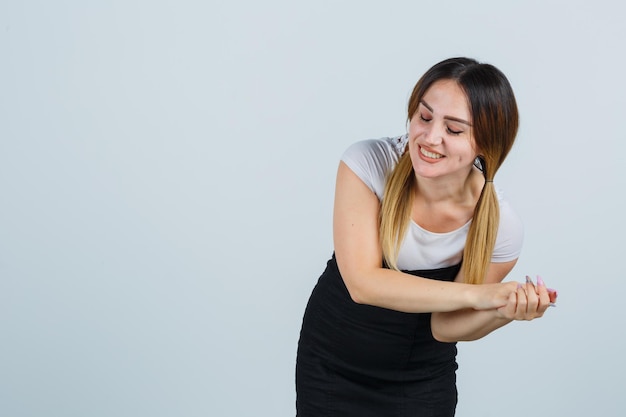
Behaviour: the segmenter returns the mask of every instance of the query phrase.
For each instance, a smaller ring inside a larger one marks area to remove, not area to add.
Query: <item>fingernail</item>
[[[551,303],[550,302],[549,307],[557,307],[556,304],[557,303]]]
[[[541,286],[545,286],[545,284],[542,278],[538,275],[537,276],[537,285]]]
[[[550,293],[554,293],[555,296],[558,296],[558,294],[557,290],[551,288],[547,288],[547,291]]]
[[[534,284],[531,278],[527,275],[526,278],[526,283],[534,285]]]
[[[523,286],[520,282],[519,284],[518,282],[517,287],[519,289],[523,288]]]

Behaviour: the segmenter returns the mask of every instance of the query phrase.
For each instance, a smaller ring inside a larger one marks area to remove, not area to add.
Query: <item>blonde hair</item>
[[[466,94],[472,116],[473,132],[477,148],[482,152],[479,156],[480,166],[486,181],[476,205],[464,248],[462,270],[466,283],[479,284],[484,281],[495,245],[499,223],[499,207],[498,198],[492,181],[495,174],[507,156],[514,142],[519,122],[517,107],[513,91],[504,74],[492,65],[479,63],[469,58],[453,58],[438,63],[426,72],[415,86],[409,100],[408,111],[408,120],[413,117],[422,98],[430,86],[437,81],[445,79],[455,80]],[[389,268],[396,269],[399,250],[409,224],[413,199],[417,185],[409,153],[405,150],[397,165],[387,178],[380,214],[380,238],[384,262]]]

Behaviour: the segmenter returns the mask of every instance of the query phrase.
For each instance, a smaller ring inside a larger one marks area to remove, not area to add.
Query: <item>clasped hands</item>
[[[535,284],[529,276],[526,276],[526,284],[517,284],[517,290],[509,293],[506,304],[496,309],[497,313],[500,317],[512,320],[530,320],[541,317],[550,306],[554,306],[557,298],[557,291],[553,289],[547,288],[541,277],[537,275],[537,283]]]

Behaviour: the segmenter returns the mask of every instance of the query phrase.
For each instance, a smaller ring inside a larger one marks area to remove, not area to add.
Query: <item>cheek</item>
[[[414,136],[420,133],[424,130],[423,126],[420,125],[419,120],[412,119],[414,120],[410,121],[407,128],[410,135],[410,136]]]
[[[411,156],[412,158],[412,156],[417,149],[417,145],[414,140],[410,137],[408,143],[408,151]]]
[[[418,159],[419,159],[418,152],[419,154],[419,149],[418,144],[414,141],[416,140],[409,140],[408,145],[408,150],[409,156],[412,162],[413,164],[417,158]]]
[[[462,150],[461,148],[458,153],[458,159],[461,163],[462,162],[474,161],[478,154],[475,150],[474,147],[468,144],[468,145],[464,146]]]

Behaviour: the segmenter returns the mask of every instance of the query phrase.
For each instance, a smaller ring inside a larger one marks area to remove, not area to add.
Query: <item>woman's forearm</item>
[[[506,305],[509,296],[516,288],[516,283],[504,283],[476,285],[442,281],[418,277],[405,273],[384,268],[366,268],[368,269],[342,271],[342,276],[352,299],[357,303],[371,305],[409,313],[442,312],[452,312],[464,309],[492,309]]]
[[[482,310],[464,309],[458,311],[448,312],[432,313],[431,324],[433,337],[438,341],[447,342],[468,341],[480,339],[497,329],[513,321],[502,317],[495,309],[489,310]]]
[[[389,269],[381,268],[372,271],[353,273],[345,273],[343,277],[351,297],[357,303],[371,305],[409,313],[442,312],[449,312],[466,308],[475,307],[476,289],[473,285],[441,281],[418,277]]]

